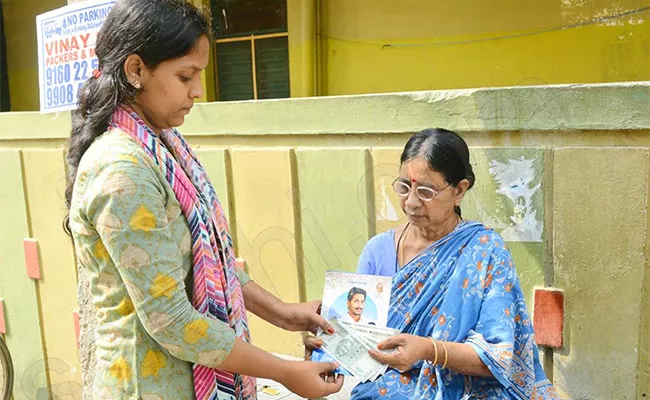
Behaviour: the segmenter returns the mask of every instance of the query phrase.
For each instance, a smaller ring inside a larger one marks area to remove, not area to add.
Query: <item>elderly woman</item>
[[[401,206],[409,221],[405,225],[378,235],[368,242],[359,261],[358,273],[393,276],[388,326],[399,330],[403,333],[379,344],[380,350],[395,349],[387,354],[372,350],[370,355],[393,368],[376,380],[358,385],[352,393],[352,399],[460,399],[471,398],[494,399],[557,399],[555,390],[542,369],[531,322],[510,253],[501,236],[480,223],[462,220],[460,205],[466,192],[473,186],[475,179],[469,160],[469,150],[463,139],[453,132],[442,129],[429,129],[416,134],[408,141],[402,154],[399,176],[394,182],[394,189],[401,198]],[[312,338],[306,344],[318,347],[321,342]]]

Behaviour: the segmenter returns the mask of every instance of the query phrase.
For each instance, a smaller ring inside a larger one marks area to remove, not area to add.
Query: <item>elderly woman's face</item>
[[[401,197],[401,206],[411,224],[421,227],[425,227],[443,223],[454,217],[455,212],[454,207],[459,200],[458,189],[450,185],[445,179],[443,175],[431,169],[427,161],[422,157],[418,157],[405,161],[401,166],[400,170],[399,181],[411,187],[411,190],[407,196]],[[429,201],[422,200],[417,194],[415,189],[418,187],[426,187],[432,189],[436,192],[435,196]],[[462,200],[462,193],[460,197]]]

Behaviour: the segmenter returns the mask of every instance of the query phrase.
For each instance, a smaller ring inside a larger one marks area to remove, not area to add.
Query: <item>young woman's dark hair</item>
[[[98,35],[96,50],[99,63],[98,73],[87,81],[79,91],[78,109],[72,112],[72,128],[67,151],[68,176],[65,195],[66,206],[70,207],[72,192],[79,164],[81,159],[94,140],[107,130],[110,117],[119,104],[129,104],[134,100],[137,90],[127,80],[124,70],[124,63],[129,55],[136,54],[140,56],[148,68],[153,69],[162,62],[182,57],[191,51],[200,37],[210,35],[210,21],[194,6],[186,0],[118,0],[105,21]],[[63,225],[68,228],[68,216]]]
[[[469,180],[469,188],[473,187],[475,180],[475,176],[469,160],[469,150],[466,143],[460,136],[453,132],[446,129],[436,128],[421,131],[412,136],[406,144],[399,161],[403,163],[413,158],[420,156],[424,157],[427,161],[431,169],[442,174],[447,182],[455,187],[464,179]],[[454,211],[461,217],[461,211],[460,207],[456,206]]]

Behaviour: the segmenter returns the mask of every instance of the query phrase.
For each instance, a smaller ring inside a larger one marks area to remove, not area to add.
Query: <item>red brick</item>
[[[40,261],[38,250],[38,243],[36,239],[24,239],[24,251],[27,274],[31,279],[37,280],[41,278],[41,274]]]
[[[563,347],[564,311],[564,292],[558,289],[549,288],[535,289],[533,321],[537,345],[555,348],[559,348]]]
[[[4,301],[0,299],[0,334],[6,335],[6,326],[4,312]]]
[[[73,311],[73,320],[75,332],[76,336],[77,346],[79,346],[80,332],[80,326],[79,317],[79,313],[75,311],[74,313]]]
[[[236,258],[236,266],[242,270],[245,270],[246,263],[245,259],[241,258]]]

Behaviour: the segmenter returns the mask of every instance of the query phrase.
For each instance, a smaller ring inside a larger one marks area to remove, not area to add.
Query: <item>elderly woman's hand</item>
[[[390,353],[384,353],[373,349],[369,351],[370,355],[376,360],[393,368],[401,372],[407,371],[417,362],[421,360],[429,359],[433,346],[429,338],[406,334],[400,334],[387,339],[378,345],[378,350],[388,350],[395,349]]]
[[[311,360],[311,356],[314,349],[320,349],[323,343],[322,339],[316,337],[312,335],[305,335],[303,341],[305,349],[304,352],[304,360]]]

